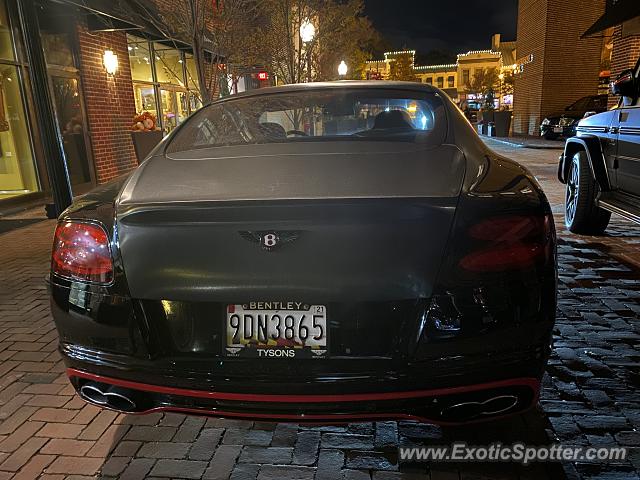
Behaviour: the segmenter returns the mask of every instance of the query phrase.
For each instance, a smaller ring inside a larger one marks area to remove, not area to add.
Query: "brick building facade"
[[[618,25],[613,28],[613,46],[611,60],[611,78],[613,79],[624,70],[633,68],[640,57],[640,16],[626,24]],[[618,102],[618,97],[609,96],[609,107],[613,106]]]
[[[64,190],[68,205],[68,199],[135,168],[138,161],[133,144],[132,127],[136,114],[147,112],[154,116],[157,129],[167,133],[201,105],[195,62],[188,42],[170,36],[172,29],[163,23],[171,17],[176,3],[168,0],[31,0],[0,0],[0,213],[27,202],[40,202],[52,195],[56,206],[53,213],[60,213],[57,193]],[[107,52],[116,63],[113,71],[108,71],[105,64]]]
[[[88,127],[91,134],[91,146],[95,169],[97,183],[103,183],[132,169],[137,165],[130,132],[131,123],[136,112],[133,94],[131,72],[127,59],[128,55],[126,34],[122,32],[102,32],[98,34],[88,32],[86,24],[80,23],[77,27],[77,33],[81,66],[80,71],[83,85]],[[114,76],[105,75],[102,59],[104,50],[112,50],[120,60],[117,72]]]
[[[598,93],[603,37],[582,39],[581,35],[604,13],[605,0],[520,0],[519,4],[516,49],[521,70],[515,79],[513,133],[533,135],[538,133],[541,120],[552,112],[562,111],[565,107],[581,97]]]

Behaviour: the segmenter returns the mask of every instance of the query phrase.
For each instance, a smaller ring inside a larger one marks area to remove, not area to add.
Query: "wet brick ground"
[[[56,348],[57,336],[49,314],[44,278],[47,270],[53,222],[45,221],[0,234],[0,478],[161,478],[363,480],[428,479],[437,480],[498,479],[639,479],[640,453],[634,448],[628,461],[604,465],[595,463],[536,464],[526,468],[513,464],[397,464],[397,446],[444,444],[460,440],[475,444],[522,441],[538,445],[558,441],[567,445],[640,445],[640,349],[640,227],[615,218],[606,238],[578,237],[565,232],[557,215],[561,266],[558,316],[554,350],[544,382],[539,409],[523,416],[492,424],[444,431],[438,427],[407,422],[381,422],[319,427],[200,418],[176,414],[120,415],[84,404],[69,387]],[[529,166],[541,182],[557,214],[562,210],[562,189],[555,179],[555,161],[559,151],[516,148],[494,142],[491,146]],[[18,217],[37,216],[38,211]]]

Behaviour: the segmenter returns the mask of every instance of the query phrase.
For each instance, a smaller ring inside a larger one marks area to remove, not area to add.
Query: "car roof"
[[[233,99],[280,93],[333,89],[395,89],[417,91],[415,92],[445,93],[431,85],[407,81],[362,80],[341,80],[339,81],[302,83],[260,88],[231,95],[216,100],[210,103],[216,103]]]

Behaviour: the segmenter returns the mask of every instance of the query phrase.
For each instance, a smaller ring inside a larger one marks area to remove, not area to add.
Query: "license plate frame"
[[[320,359],[327,358],[329,350],[329,334],[326,305],[312,304],[300,302],[249,302],[245,303],[228,304],[225,309],[223,330],[224,356],[234,358],[275,358],[288,359],[305,358]]]

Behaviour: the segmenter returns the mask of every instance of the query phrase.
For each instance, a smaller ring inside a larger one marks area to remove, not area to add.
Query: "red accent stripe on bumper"
[[[427,423],[433,423],[445,425],[449,425],[449,423],[432,420],[414,415],[398,413],[386,413],[344,414],[340,413],[334,414],[283,414],[249,413],[233,412],[218,410],[210,410],[194,408],[165,406],[160,407],[155,407],[142,412],[135,412],[131,414],[146,414],[158,412],[170,412],[185,413],[226,418],[234,418],[273,421],[316,423],[325,425],[334,423],[339,424],[348,423],[354,421],[391,420],[410,420]]]
[[[77,377],[126,388],[142,391],[216,400],[222,400],[252,402],[299,403],[320,403],[343,402],[376,401],[392,400],[439,396],[478,391],[501,387],[518,386],[528,386],[536,393],[535,402],[540,388],[540,381],[535,378],[522,378],[498,381],[474,385],[424,390],[393,392],[350,394],[294,395],[264,394],[251,394],[209,391],[186,389],[148,384],[102,376],[71,368],[67,368],[67,374],[69,378]]]

